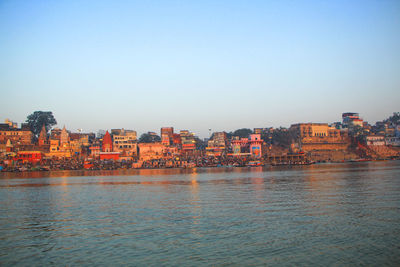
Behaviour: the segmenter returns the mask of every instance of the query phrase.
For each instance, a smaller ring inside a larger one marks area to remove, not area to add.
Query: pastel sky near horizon
[[[208,129],[229,131],[245,127],[287,127],[296,122],[340,122],[342,112],[359,112],[362,118],[372,123],[386,118],[400,109],[400,1],[349,1],[136,1],[36,1],[2,0],[0,4],[0,90],[2,98],[0,120],[7,118],[19,123],[25,121],[27,115],[37,110],[52,111],[60,127],[64,126],[73,131],[82,128],[85,132],[116,128],[134,129],[140,133],[159,130],[163,126],[173,126],[176,130],[190,129],[202,137],[208,137]]]

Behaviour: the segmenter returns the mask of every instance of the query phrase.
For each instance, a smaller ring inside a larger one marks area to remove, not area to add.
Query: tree
[[[239,136],[241,138],[248,138],[249,135],[252,134],[252,130],[251,130],[247,128],[240,128],[242,129],[235,130],[232,135],[235,136]]]
[[[44,124],[47,133],[55,124],[56,126],[57,122],[53,115],[51,111],[36,111],[31,114],[27,116],[26,122],[29,126],[36,139],[39,135]]]
[[[196,145],[196,149],[200,150],[204,150],[207,146],[207,142],[204,141],[197,137],[195,137]]]
[[[160,142],[161,140],[160,136],[156,135],[157,134],[144,133],[140,136],[139,141],[141,143],[147,143]]]
[[[103,138],[106,133],[106,130],[100,129],[99,129],[97,133],[97,138]]]
[[[272,142],[274,145],[278,145],[285,148],[289,148],[293,141],[297,140],[298,138],[294,132],[282,127],[281,128],[275,129],[273,133],[272,134]]]
[[[394,112],[393,115],[388,118],[389,119],[384,120],[384,122],[389,122],[393,124],[393,125],[397,125],[400,124],[400,112]]]

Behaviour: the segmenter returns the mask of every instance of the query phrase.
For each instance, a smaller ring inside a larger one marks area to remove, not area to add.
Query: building
[[[174,128],[172,127],[162,127],[161,130],[161,141],[163,144],[168,146],[172,144],[173,142]]]
[[[211,156],[219,156],[223,155],[226,151],[227,147],[227,136],[226,132],[214,132],[211,139],[209,141],[208,139],[206,150],[206,155]]]
[[[233,151],[232,155],[235,156],[250,156],[255,158],[259,158],[262,157],[262,147],[263,141],[261,138],[261,134],[250,134],[249,138],[239,138],[238,136],[234,136],[231,141],[232,151]]]
[[[10,119],[5,119],[5,124],[8,124],[10,128],[15,129],[19,128],[18,127],[18,124],[9,120]]]
[[[97,159],[101,158],[100,157],[100,154],[102,147],[99,141],[97,140],[95,140],[91,145],[90,147],[89,145],[90,157]]]
[[[359,113],[347,112],[342,114],[342,122],[343,128],[350,128],[356,126],[363,127],[363,120],[359,117]]]
[[[138,144],[139,150],[139,158],[141,161],[154,160],[163,158],[164,153],[166,150],[166,146],[160,142],[155,142],[157,143],[140,143]]]
[[[241,138],[238,136],[233,136],[231,141],[231,145],[234,157],[235,156],[250,155],[249,150],[249,142],[248,138]]]
[[[24,163],[36,163],[40,162],[43,158],[43,153],[40,151],[19,151],[16,156],[15,159],[16,161]]]
[[[49,157],[60,158],[69,158],[73,155],[72,154],[70,147],[70,144],[68,143],[61,144],[60,140],[56,139],[50,139],[50,146],[49,153],[48,153],[45,155]]]
[[[249,138],[250,148],[250,153],[252,157],[257,158],[261,158],[262,154],[262,145],[261,134],[251,134]]]
[[[95,139],[95,134],[93,133],[69,133],[70,141],[78,141],[82,146],[89,147]]]
[[[0,126],[0,143],[6,143],[8,139],[9,140],[15,145],[19,144],[24,145],[31,144],[33,135],[30,129],[28,124],[21,124],[21,128],[17,128],[15,124],[15,123],[9,122],[8,123],[6,119],[6,123],[1,123]]]
[[[113,144],[111,136],[107,130],[103,138],[102,145],[102,152],[112,152],[113,150]]]
[[[116,152],[120,152],[123,157],[127,158],[131,158],[137,156],[137,138],[136,131],[127,130],[121,129],[123,130],[118,133],[119,134],[113,135],[113,151]]]
[[[371,146],[384,146],[386,144],[385,141],[385,137],[380,135],[368,135],[370,136],[366,136],[365,139],[366,145]]]
[[[45,126],[44,124],[38,138],[38,145],[41,146],[47,145],[48,143],[47,131]]]
[[[385,143],[387,146],[391,146],[400,147],[400,137],[385,137]]]
[[[69,134],[68,131],[67,131],[65,126],[64,126],[61,132],[60,137],[60,144],[63,145],[68,144],[70,140]]]
[[[102,160],[107,160],[118,161],[120,158],[120,153],[118,152],[100,152],[99,155],[99,159]]]
[[[50,139],[56,140],[60,140],[61,138],[61,134],[62,130],[61,129],[56,127],[57,128],[53,128],[50,133]]]
[[[111,134],[113,137],[116,136],[129,136],[129,139],[132,140],[136,141],[137,139],[137,132],[133,130],[127,130],[123,128],[121,129],[111,129]]]
[[[290,129],[289,129],[296,138],[295,143],[299,150],[306,152],[314,150],[344,150],[348,148],[349,142],[346,132],[335,128],[336,127],[331,127],[326,123],[300,123],[291,125]]]
[[[263,128],[254,128],[253,131],[254,134],[261,134],[266,130]]]
[[[182,144],[182,140],[180,134],[174,133],[172,137],[172,144],[177,147],[180,148]]]
[[[119,160],[120,154],[120,152],[113,151],[113,141],[111,136],[109,132],[107,130],[102,141],[102,150],[103,151],[99,152],[99,156],[100,160],[112,160],[116,161]]]
[[[196,143],[197,145],[195,134],[187,130],[181,130],[180,133],[181,142],[182,146],[182,152],[186,153],[190,153],[196,150]]]

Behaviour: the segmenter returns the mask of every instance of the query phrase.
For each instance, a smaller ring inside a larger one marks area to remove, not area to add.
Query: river
[[[0,265],[39,266],[55,265],[70,266],[92,265],[175,266],[214,266],[229,265],[236,266],[291,265],[336,266],[351,265],[398,266],[400,262],[400,161],[387,161],[340,164],[320,164],[307,166],[281,167],[213,168],[148,170],[32,172],[22,173],[0,173]]]

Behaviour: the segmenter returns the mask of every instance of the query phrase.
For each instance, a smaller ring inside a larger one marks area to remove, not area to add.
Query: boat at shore
[[[264,164],[259,161],[249,161],[247,164],[247,166],[252,167],[259,166],[263,166]]]
[[[309,161],[300,161],[298,162],[285,162],[275,163],[271,163],[272,166],[286,166],[291,165],[289,166],[296,165],[311,165],[316,163],[317,162]]]

